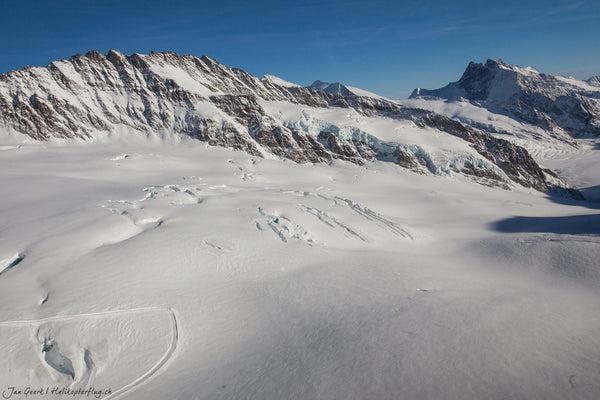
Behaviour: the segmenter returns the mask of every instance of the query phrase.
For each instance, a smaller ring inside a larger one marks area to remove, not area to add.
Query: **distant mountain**
[[[327,93],[339,95],[344,96],[357,96],[368,97],[387,101],[388,99],[384,97],[374,93],[358,88],[345,85],[338,82],[334,83],[330,83],[317,80],[312,84],[309,88]]]
[[[313,83],[309,88],[327,93],[339,95],[344,96],[355,96],[356,94],[352,92],[349,88],[343,85],[338,82],[334,83],[329,83],[318,80]]]
[[[470,63],[459,81],[451,83],[441,89],[431,90],[416,88],[409,98],[414,99],[438,98],[450,100],[465,100],[494,112],[500,112],[509,116],[535,125],[552,132],[558,136],[564,136],[564,141],[569,141],[569,137],[581,137],[600,136],[600,87],[598,77],[592,77],[588,81],[584,81],[541,73],[531,67],[523,68],[507,64],[499,60],[487,60],[486,64]]]
[[[600,87],[600,76],[593,76],[586,80],[586,82],[592,86],[596,87]]]
[[[358,95],[342,85],[317,82],[311,85],[319,89],[301,87],[269,75],[259,79],[240,69],[225,67],[210,57],[181,56],[173,52],[125,55],[113,50],[106,55],[94,51],[51,63],[46,67],[29,67],[0,75],[0,127],[41,140],[52,138],[90,138],[101,133],[128,130],[145,134],[153,132],[186,135],[211,144],[242,150],[259,157],[282,157],[301,163],[323,163],[338,159],[360,164],[376,160],[394,163],[419,173],[441,175],[458,175],[485,185],[507,188],[515,184],[545,192],[559,190],[577,197],[552,171],[540,167],[524,148],[433,112],[404,106],[360,90]]]

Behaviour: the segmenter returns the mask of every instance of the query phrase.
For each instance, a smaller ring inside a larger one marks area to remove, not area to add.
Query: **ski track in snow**
[[[4,321],[0,321],[0,327],[16,327],[27,326],[49,322],[56,322],[67,321],[75,319],[81,319],[94,318],[106,316],[125,315],[134,313],[153,312],[166,312],[170,318],[171,328],[171,339],[169,347],[160,359],[146,372],[130,383],[103,398],[104,400],[121,398],[125,394],[140,386],[154,375],[165,366],[174,353],[177,347],[179,338],[179,331],[177,319],[175,311],[169,308],[157,307],[144,307],[125,310],[106,311],[102,312],[48,317],[37,319]],[[87,381],[92,377],[91,370],[94,366],[87,350],[84,354],[84,360],[88,368],[84,375]],[[60,371],[55,364],[56,356],[51,354],[54,359],[47,360],[48,364],[62,373],[66,373],[69,371]],[[71,366],[71,373],[73,373]]]

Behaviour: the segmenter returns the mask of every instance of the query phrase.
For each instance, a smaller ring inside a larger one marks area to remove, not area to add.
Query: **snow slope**
[[[300,87],[302,86],[285,80],[276,76],[267,74],[262,77],[261,80],[270,82],[277,85],[285,87]]]
[[[382,100],[388,100],[388,99],[380,95],[358,88],[350,86],[346,86],[351,92],[358,96],[361,96],[374,98]]]
[[[107,134],[94,134],[94,140],[34,142],[3,134],[0,144],[0,261],[0,371],[0,388],[96,388],[100,398],[155,399],[359,399],[486,398],[595,399],[600,391],[600,294],[600,238],[597,202],[555,201],[541,193],[518,186],[509,191],[472,184],[460,176],[416,174],[391,163],[374,160],[362,166],[337,160],[327,164],[297,164],[285,159],[261,158],[171,134],[143,136],[125,129]],[[313,122],[358,119],[359,126],[366,118],[325,109],[307,111]],[[262,103],[269,113],[280,113],[282,121],[298,121],[299,107]],[[587,183],[597,178],[598,148],[589,145]],[[436,133],[407,127],[407,135],[423,134],[423,142]],[[566,175],[579,176],[575,165],[565,161]]]
[[[405,100],[396,100],[397,103],[407,107],[426,109],[457,120],[523,147],[538,161],[542,158],[547,158],[554,154],[560,154],[573,151],[578,145],[575,139],[559,135],[554,132],[507,115],[498,109],[491,109],[482,107],[467,101],[435,99],[414,98]]]

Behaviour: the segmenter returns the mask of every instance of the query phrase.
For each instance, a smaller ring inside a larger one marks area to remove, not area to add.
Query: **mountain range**
[[[461,80],[437,91],[417,90],[411,99],[393,100],[341,83],[317,82],[308,88],[268,74],[260,78],[207,57],[152,52],[146,55],[90,52],[41,67],[28,67],[0,76],[0,318],[0,385],[6,396],[46,392],[48,399],[80,398],[189,399],[597,399],[600,388],[600,268],[600,213],[599,137],[594,137],[597,78],[584,81],[547,75],[496,61],[470,65]],[[588,119],[567,108],[579,102]],[[561,93],[556,110],[545,105]]]
[[[38,140],[53,138],[74,138],[89,139],[99,132],[110,132],[123,128],[144,133],[172,133],[186,135],[213,145],[229,147],[262,157],[273,156],[290,159],[298,163],[325,163],[337,159],[362,164],[376,159],[426,174],[463,176],[484,185],[508,188],[516,184],[544,192],[560,193],[577,198],[582,197],[548,168],[542,168],[523,146],[493,135],[494,129],[420,107],[413,107],[337,83],[315,82],[308,88],[271,76],[258,78],[238,68],[229,68],[208,57],[182,56],[171,52],[125,55],[112,50],[105,55],[95,51],[51,63],[46,67],[26,67],[0,76],[0,125]],[[478,106],[503,112],[537,126],[566,142],[572,142],[572,137],[599,134],[600,89],[593,77],[588,83],[542,74],[489,59],[486,64],[471,63],[459,81],[437,90],[416,89],[410,98],[464,99]]]

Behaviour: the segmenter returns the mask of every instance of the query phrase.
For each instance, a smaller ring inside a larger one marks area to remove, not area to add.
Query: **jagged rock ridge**
[[[350,138],[340,134],[340,129],[334,125],[313,134],[264,111],[263,103],[274,102],[317,108],[346,108],[368,117],[410,121],[420,128],[429,128],[448,133],[469,143],[478,155],[453,164],[448,168],[454,173],[466,175],[483,184],[505,187],[512,182],[541,191],[567,187],[550,171],[541,169],[524,149],[448,118],[423,110],[406,108],[387,100],[354,95],[346,96],[341,92],[333,94],[299,86],[277,84],[272,78],[259,79],[240,69],[227,67],[208,57],[181,56],[171,52],[126,56],[112,49],[107,55],[93,51],[64,60],[53,62],[46,67],[30,67],[0,75],[0,125],[43,141],[51,137],[70,138],[87,138],[99,131],[110,131],[121,125],[142,132],[158,132],[165,131],[188,135],[211,144],[243,150],[253,155],[263,156],[269,153],[298,162],[327,162],[336,158],[359,164],[375,159],[390,161],[414,170],[437,173],[441,170],[427,151],[418,147],[383,141],[365,134]]]

